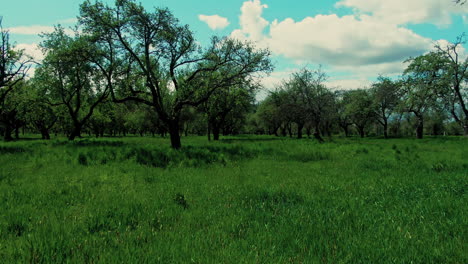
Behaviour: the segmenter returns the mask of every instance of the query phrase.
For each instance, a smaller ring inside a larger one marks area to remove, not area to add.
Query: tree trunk
[[[50,135],[48,130],[44,128],[40,130],[41,134],[43,140],[48,140],[50,139]]]
[[[348,125],[344,125],[342,126],[341,126],[345,134],[345,137],[349,137],[349,126]]]
[[[422,116],[418,116],[417,118],[416,135],[417,139],[421,139],[423,138],[424,126],[424,121]]]
[[[281,134],[284,138],[285,137],[287,136],[286,127],[287,126],[282,126],[281,129]]]
[[[361,138],[364,138],[365,136],[365,132],[364,127],[358,127],[358,130]]]
[[[15,130],[15,139],[19,139],[19,127],[16,127]]]
[[[215,141],[219,141],[220,132],[220,128],[216,125],[214,125],[213,128],[213,138]]]
[[[292,138],[293,137],[292,128],[291,124],[289,124],[287,128],[290,138]]]
[[[319,128],[316,128],[314,134],[313,134],[315,139],[316,139],[320,142],[318,143],[323,143],[324,141],[320,134]]]
[[[181,141],[179,131],[179,124],[178,120],[171,120],[169,123],[169,131],[171,142],[171,147],[174,149],[180,149],[181,147]]]
[[[297,124],[297,129],[298,129],[297,133],[297,137],[298,139],[302,139],[302,130],[304,125],[302,124]]]
[[[384,136],[385,139],[388,139],[388,124],[386,120],[383,124]]]
[[[468,137],[468,116],[465,120],[464,125],[463,123],[464,136],[467,137]]]
[[[12,128],[10,124],[8,123],[5,124],[4,137],[4,141],[12,141],[13,139],[11,135],[12,131]]]
[[[81,137],[81,125],[77,124],[75,124],[73,129],[71,133],[68,138],[71,142],[72,141],[77,137]]]

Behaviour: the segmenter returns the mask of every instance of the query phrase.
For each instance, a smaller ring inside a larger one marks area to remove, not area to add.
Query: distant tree
[[[119,85],[119,76],[112,68],[102,69],[115,101],[120,102],[131,100],[153,107],[159,118],[167,125],[171,139],[171,146],[176,149],[181,148],[180,135],[180,118],[183,109],[188,106],[195,107],[207,101],[214,92],[221,89],[225,89],[245,80],[252,79],[259,74],[271,71],[272,65],[269,59],[270,52],[266,50],[257,50],[252,44],[230,39],[213,38],[210,46],[203,50],[195,40],[191,31],[186,25],[181,25],[168,9],[157,8],[152,12],[147,11],[133,0],[118,0],[113,7],[99,1],[95,2],[87,1],[82,4],[80,20],[85,32],[96,37],[96,41],[108,47],[112,56],[103,57],[107,65],[112,65],[120,58],[124,58],[138,79],[143,80],[141,86],[135,87],[132,82],[125,82],[129,85]]]
[[[279,137],[278,130],[284,121],[281,118],[281,114],[280,108],[275,102],[273,97],[269,94],[259,105],[256,113],[260,121],[267,130],[269,134],[273,134]]]
[[[1,121],[5,126],[10,128],[10,130],[6,130],[4,136],[4,140],[8,141],[13,139],[12,134],[15,131],[15,138],[18,139],[19,137],[19,129],[26,126],[26,117],[27,109],[29,108],[28,101],[29,94],[27,82],[23,80],[17,83],[15,89],[12,90],[4,100],[2,108],[2,116]]]
[[[27,82],[27,92],[24,103],[25,105],[25,120],[29,123],[32,128],[40,133],[43,139],[47,140],[50,139],[50,131],[56,123],[58,119],[58,115],[56,111],[48,102],[47,98],[48,96],[46,92],[47,90],[42,87],[40,82],[36,82],[36,78],[34,78]]]
[[[444,85],[446,85],[445,80],[440,77],[444,75],[443,69],[443,61],[438,57],[430,53],[406,60],[409,64],[404,72],[403,79],[401,83],[402,93],[401,109],[409,113],[413,113],[416,118],[416,136],[419,140],[423,138],[424,130],[424,118],[425,114],[430,108],[434,106],[437,100],[438,91],[442,90]]]
[[[234,124],[236,119],[243,119],[254,101],[255,91],[258,87],[257,85],[245,83],[246,84],[240,84],[215,91],[205,103],[201,105],[203,112],[207,115],[208,129],[208,134],[213,133],[213,139],[218,141],[222,129],[226,127],[229,123]]]
[[[327,77],[325,73],[320,69],[313,71],[305,68],[293,74],[289,82],[289,86],[297,101],[303,109],[303,114],[307,123],[309,121],[314,129],[314,136],[319,142],[323,142],[321,135],[321,128],[323,127],[326,120],[327,113],[331,112],[334,105],[334,95],[324,84]]]
[[[346,138],[347,137],[349,136],[349,127],[354,124],[353,123],[351,119],[350,113],[346,110],[346,107],[349,96],[349,90],[341,90],[335,92],[335,108],[336,114],[335,116],[339,127],[342,128]]]
[[[12,139],[11,134],[13,128],[11,128],[13,112],[7,112],[5,108],[6,99],[11,92],[16,88],[19,83],[25,79],[27,73],[31,66],[32,59],[23,52],[25,51],[16,49],[14,45],[10,41],[9,31],[3,28],[2,23],[3,19],[0,16],[0,122],[4,127],[4,140],[8,141]]]
[[[360,137],[364,138],[366,133],[365,132],[366,127],[375,120],[375,107],[372,96],[369,90],[361,89],[349,91],[346,95],[346,112],[358,130]]]
[[[459,37],[455,43],[450,43],[446,46],[436,45],[436,51],[427,55],[432,57],[440,63],[428,65],[437,68],[433,70],[440,70],[446,73],[444,74],[438,75],[440,78],[439,82],[445,80],[447,85],[440,86],[443,90],[438,92],[448,105],[449,111],[454,119],[464,130],[464,135],[468,137],[468,56],[463,60],[458,49],[462,44],[466,43],[466,35],[464,34]],[[457,113],[457,109],[459,109],[461,113]]]
[[[68,134],[69,140],[73,140],[81,135],[81,131],[93,114],[97,106],[106,100],[109,94],[109,87],[101,81],[102,77],[97,66],[93,61],[98,54],[95,45],[94,47],[87,37],[78,35],[72,37],[66,34],[63,28],[57,27],[53,33],[44,34],[44,41],[40,44],[46,56],[42,64],[36,71],[37,81],[43,83],[43,87],[48,90],[45,92],[50,95],[49,99],[49,103],[56,106],[61,105],[65,106],[68,112],[72,127]]]
[[[384,133],[384,137],[388,139],[388,127],[389,119],[395,111],[399,104],[400,96],[400,88],[398,82],[394,82],[389,78],[380,76],[377,81],[377,82],[372,85],[371,91],[371,95],[374,99],[376,120],[382,125]]]

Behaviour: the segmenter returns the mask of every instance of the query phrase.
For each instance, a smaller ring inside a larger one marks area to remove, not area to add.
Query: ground
[[[335,138],[321,145],[310,139],[297,140],[271,137],[246,136],[228,138],[218,142],[209,142],[203,137],[182,138],[184,148],[180,151],[170,150],[168,139],[144,137],[85,139],[70,143],[63,139],[47,141],[27,140],[0,144],[0,258],[3,263],[33,262],[48,263],[346,263],[468,263],[468,139],[460,137],[427,138],[423,140],[407,139],[352,139]]]

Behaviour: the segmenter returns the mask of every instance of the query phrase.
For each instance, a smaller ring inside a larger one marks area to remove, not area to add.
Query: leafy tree
[[[348,93],[351,91],[345,90],[335,91],[335,103],[336,119],[340,128],[342,128],[346,138],[347,137],[349,136],[349,128],[353,123],[351,119],[350,113],[346,110],[347,101],[349,97]]]
[[[384,132],[384,137],[388,139],[388,125],[389,119],[395,111],[399,104],[400,96],[400,88],[398,82],[394,82],[389,78],[380,76],[377,81],[377,82],[372,85],[371,91],[371,95],[374,99],[376,120],[382,125]]]
[[[9,94],[17,87],[20,82],[24,80],[29,69],[31,67],[32,59],[26,55],[23,50],[17,50],[14,45],[10,41],[9,31],[4,29],[2,25],[3,18],[0,16],[0,122],[4,127],[4,140],[8,141],[12,139],[11,135],[12,129],[12,118],[16,115],[15,111],[6,111],[6,101]]]
[[[360,136],[363,138],[365,137],[365,129],[370,123],[374,121],[375,117],[375,112],[373,100],[372,96],[368,90],[361,89],[349,91],[346,95],[346,112],[358,130]]]
[[[42,64],[36,72],[38,82],[42,82],[47,94],[50,94],[49,103],[56,106],[61,105],[65,106],[71,119],[72,128],[68,135],[69,140],[73,140],[81,135],[81,130],[92,116],[94,111],[98,105],[106,100],[109,94],[109,89],[107,85],[103,84],[97,66],[94,62],[98,53],[96,47],[89,41],[88,37],[77,34],[74,37],[66,35],[63,28],[57,27],[54,32],[50,33],[44,35],[45,40],[40,44],[46,56]]]
[[[303,112],[306,122],[310,122],[314,130],[314,136],[319,142],[323,142],[321,135],[321,129],[324,125],[328,113],[331,112],[334,105],[334,95],[324,84],[327,77],[325,73],[320,69],[313,71],[305,68],[295,73],[294,72],[289,84],[292,93],[294,93],[296,98],[298,98],[298,102],[303,108]]]
[[[463,60],[459,53],[458,49],[462,44],[466,43],[466,35],[462,34],[455,43],[450,43],[446,46],[436,45],[436,52],[433,52],[428,55],[435,57],[442,65],[438,64],[436,65],[432,64],[432,66],[439,67],[434,70],[440,68],[446,73],[440,77],[446,80],[447,84],[441,87],[443,90],[441,96],[448,105],[448,108],[453,118],[464,130],[464,135],[468,137],[468,60],[468,56]],[[459,109],[461,113],[457,113],[457,109]]]
[[[270,52],[266,50],[257,50],[252,44],[230,39],[213,38],[210,46],[203,50],[195,40],[191,31],[186,25],[181,25],[168,9],[157,8],[152,12],[148,12],[140,5],[131,0],[118,0],[113,7],[98,1],[94,3],[87,1],[82,4],[80,21],[84,25],[86,33],[96,37],[96,41],[108,46],[110,56],[103,58],[107,65],[115,65],[119,58],[124,58],[131,72],[135,74],[137,79],[142,80],[139,86],[132,85],[136,82],[118,82],[119,76],[114,72],[115,67],[101,67],[116,102],[122,102],[132,100],[153,107],[160,118],[168,127],[171,138],[171,146],[177,149],[181,147],[179,131],[180,125],[180,117],[183,109],[188,106],[195,107],[207,101],[214,92],[221,89],[226,89],[240,82],[254,78],[257,73],[268,72],[273,68],[269,59]]]
[[[267,96],[259,105],[256,113],[263,125],[267,130],[269,134],[273,134],[279,137],[278,130],[281,126],[284,120],[281,119],[282,114],[280,108],[276,103],[272,95]]]
[[[445,84],[443,78],[444,72],[442,71],[443,63],[438,56],[433,56],[433,53],[429,53],[417,57],[406,60],[409,64],[405,70],[404,73],[402,85],[402,99],[400,107],[406,112],[413,113],[416,118],[416,136],[419,140],[423,138],[424,130],[424,118],[425,114],[436,102],[438,91],[442,90]]]
[[[58,115],[54,108],[49,104],[48,104],[46,99],[48,95],[46,94],[46,90],[42,88],[35,78],[27,82],[27,91],[28,91],[24,100],[25,108],[25,120],[36,130],[41,133],[42,139],[46,140],[50,139],[50,131],[56,123],[58,119]]]
[[[226,125],[235,123],[235,119],[242,119],[248,111],[254,100],[255,91],[257,86],[253,85],[247,84],[240,84],[215,91],[210,97],[206,103],[202,104],[203,113],[204,111],[207,116],[208,126],[208,134],[213,133],[213,140],[219,140],[219,136],[222,128],[226,128]]]

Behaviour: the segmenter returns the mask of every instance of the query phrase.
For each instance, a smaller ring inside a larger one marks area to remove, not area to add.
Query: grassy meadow
[[[183,150],[170,150],[168,139],[145,137],[86,139],[70,142],[63,140],[25,140],[0,144],[0,263],[326,263],[468,263],[468,139],[457,137],[426,138],[418,141],[414,139],[381,139],[335,138],[321,145],[308,138],[302,140],[255,136],[225,138],[219,142],[208,142],[205,137],[182,138]]]

